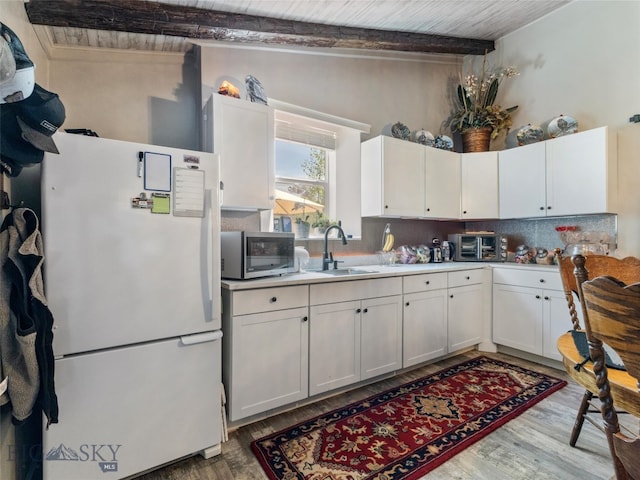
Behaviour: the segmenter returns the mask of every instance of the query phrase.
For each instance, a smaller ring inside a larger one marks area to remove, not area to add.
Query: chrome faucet
[[[324,271],[329,269],[329,264],[334,262],[333,255],[328,253],[328,236],[329,232],[333,229],[339,229],[339,236],[342,240],[342,245],[347,245],[346,235],[339,224],[332,224],[326,229],[324,237],[324,243],[322,265],[322,270]],[[335,269],[335,263],[334,266]]]

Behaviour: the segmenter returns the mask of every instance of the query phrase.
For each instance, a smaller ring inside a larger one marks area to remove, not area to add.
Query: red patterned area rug
[[[251,447],[270,479],[391,480],[409,480],[421,477],[464,449],[523,412],[553,392],[565,386],[566,382],[537,372],[485,357],[478,357],[416,381],[408,383],[301,423],[253,442]]]

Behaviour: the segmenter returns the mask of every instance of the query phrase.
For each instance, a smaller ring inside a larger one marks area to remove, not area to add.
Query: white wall
[[[542,124],[561,114],[571,115],[578,121],[580,131],[606,125],[616,130],[628,122],[629,117],[640,112],[640,1],[576,0],[546,17],[499,40],[493,55],[502,65],[517,65],[521,73],[515,80],[503,83],[501,87],[505,105],[519,104],[520,108],[514,113],[514,127],[529,123]]]
[[[219,85],[219,79],[225,76],[235,77],[242,82],[246,74],[252,74],[261,81],[268,97],[307,108],[371,125],[371,136],[379,135],[385,125],[401,121],[413,131],[424,128],[436,134],[441,133],[440,126],[449,114],[450,106],[445,93],[449,82],[456,77],[460,60],[451,56],[431,56],[399,55],[393,58],[384,53],[335,56],[325,49],[315,54],[292,53],[288,50],[273,50],[218,46],[202,46],[202,82],[216,92]]]

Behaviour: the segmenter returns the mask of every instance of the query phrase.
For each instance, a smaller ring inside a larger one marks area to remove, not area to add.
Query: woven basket
[[[481,128],[472,128],[468,129],[462,133],[463,148],[463,152],[482,152],[489,151],[490,145],[490,137],[492,131],[490,127],[485,127]]]

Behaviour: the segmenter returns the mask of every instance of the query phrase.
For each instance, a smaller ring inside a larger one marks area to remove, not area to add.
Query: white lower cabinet
[[[571,324],[559,272],[552,270],[541,270],[542,267],[532,267],[528,269],[506,268],[494,268],[493,289],[493,341],[497,344],[557,360],[562,360],[556,348],[557,338],[570,329]]]
[[[308,285],[229,292],[223,289],[223,378],[227,393],[228,420],[234,421],[306,398],[308,394]],[[245,313],[241,315],[234,315],[235,311]]]
[[[390,278],[316,284],[310,286],[309,380],[309,394],[315,395],[402,368],[402,278]]]
[[[403,367],[409,367],[442,356],[447,353],[447,306],[448,298],[446,273],[405,276],[403,282]]]
[[[466,271],[448,272],[448,340],[447,344],[449,353],[478,344],[482,341],[483,328],[484,296],[484,268]]]

